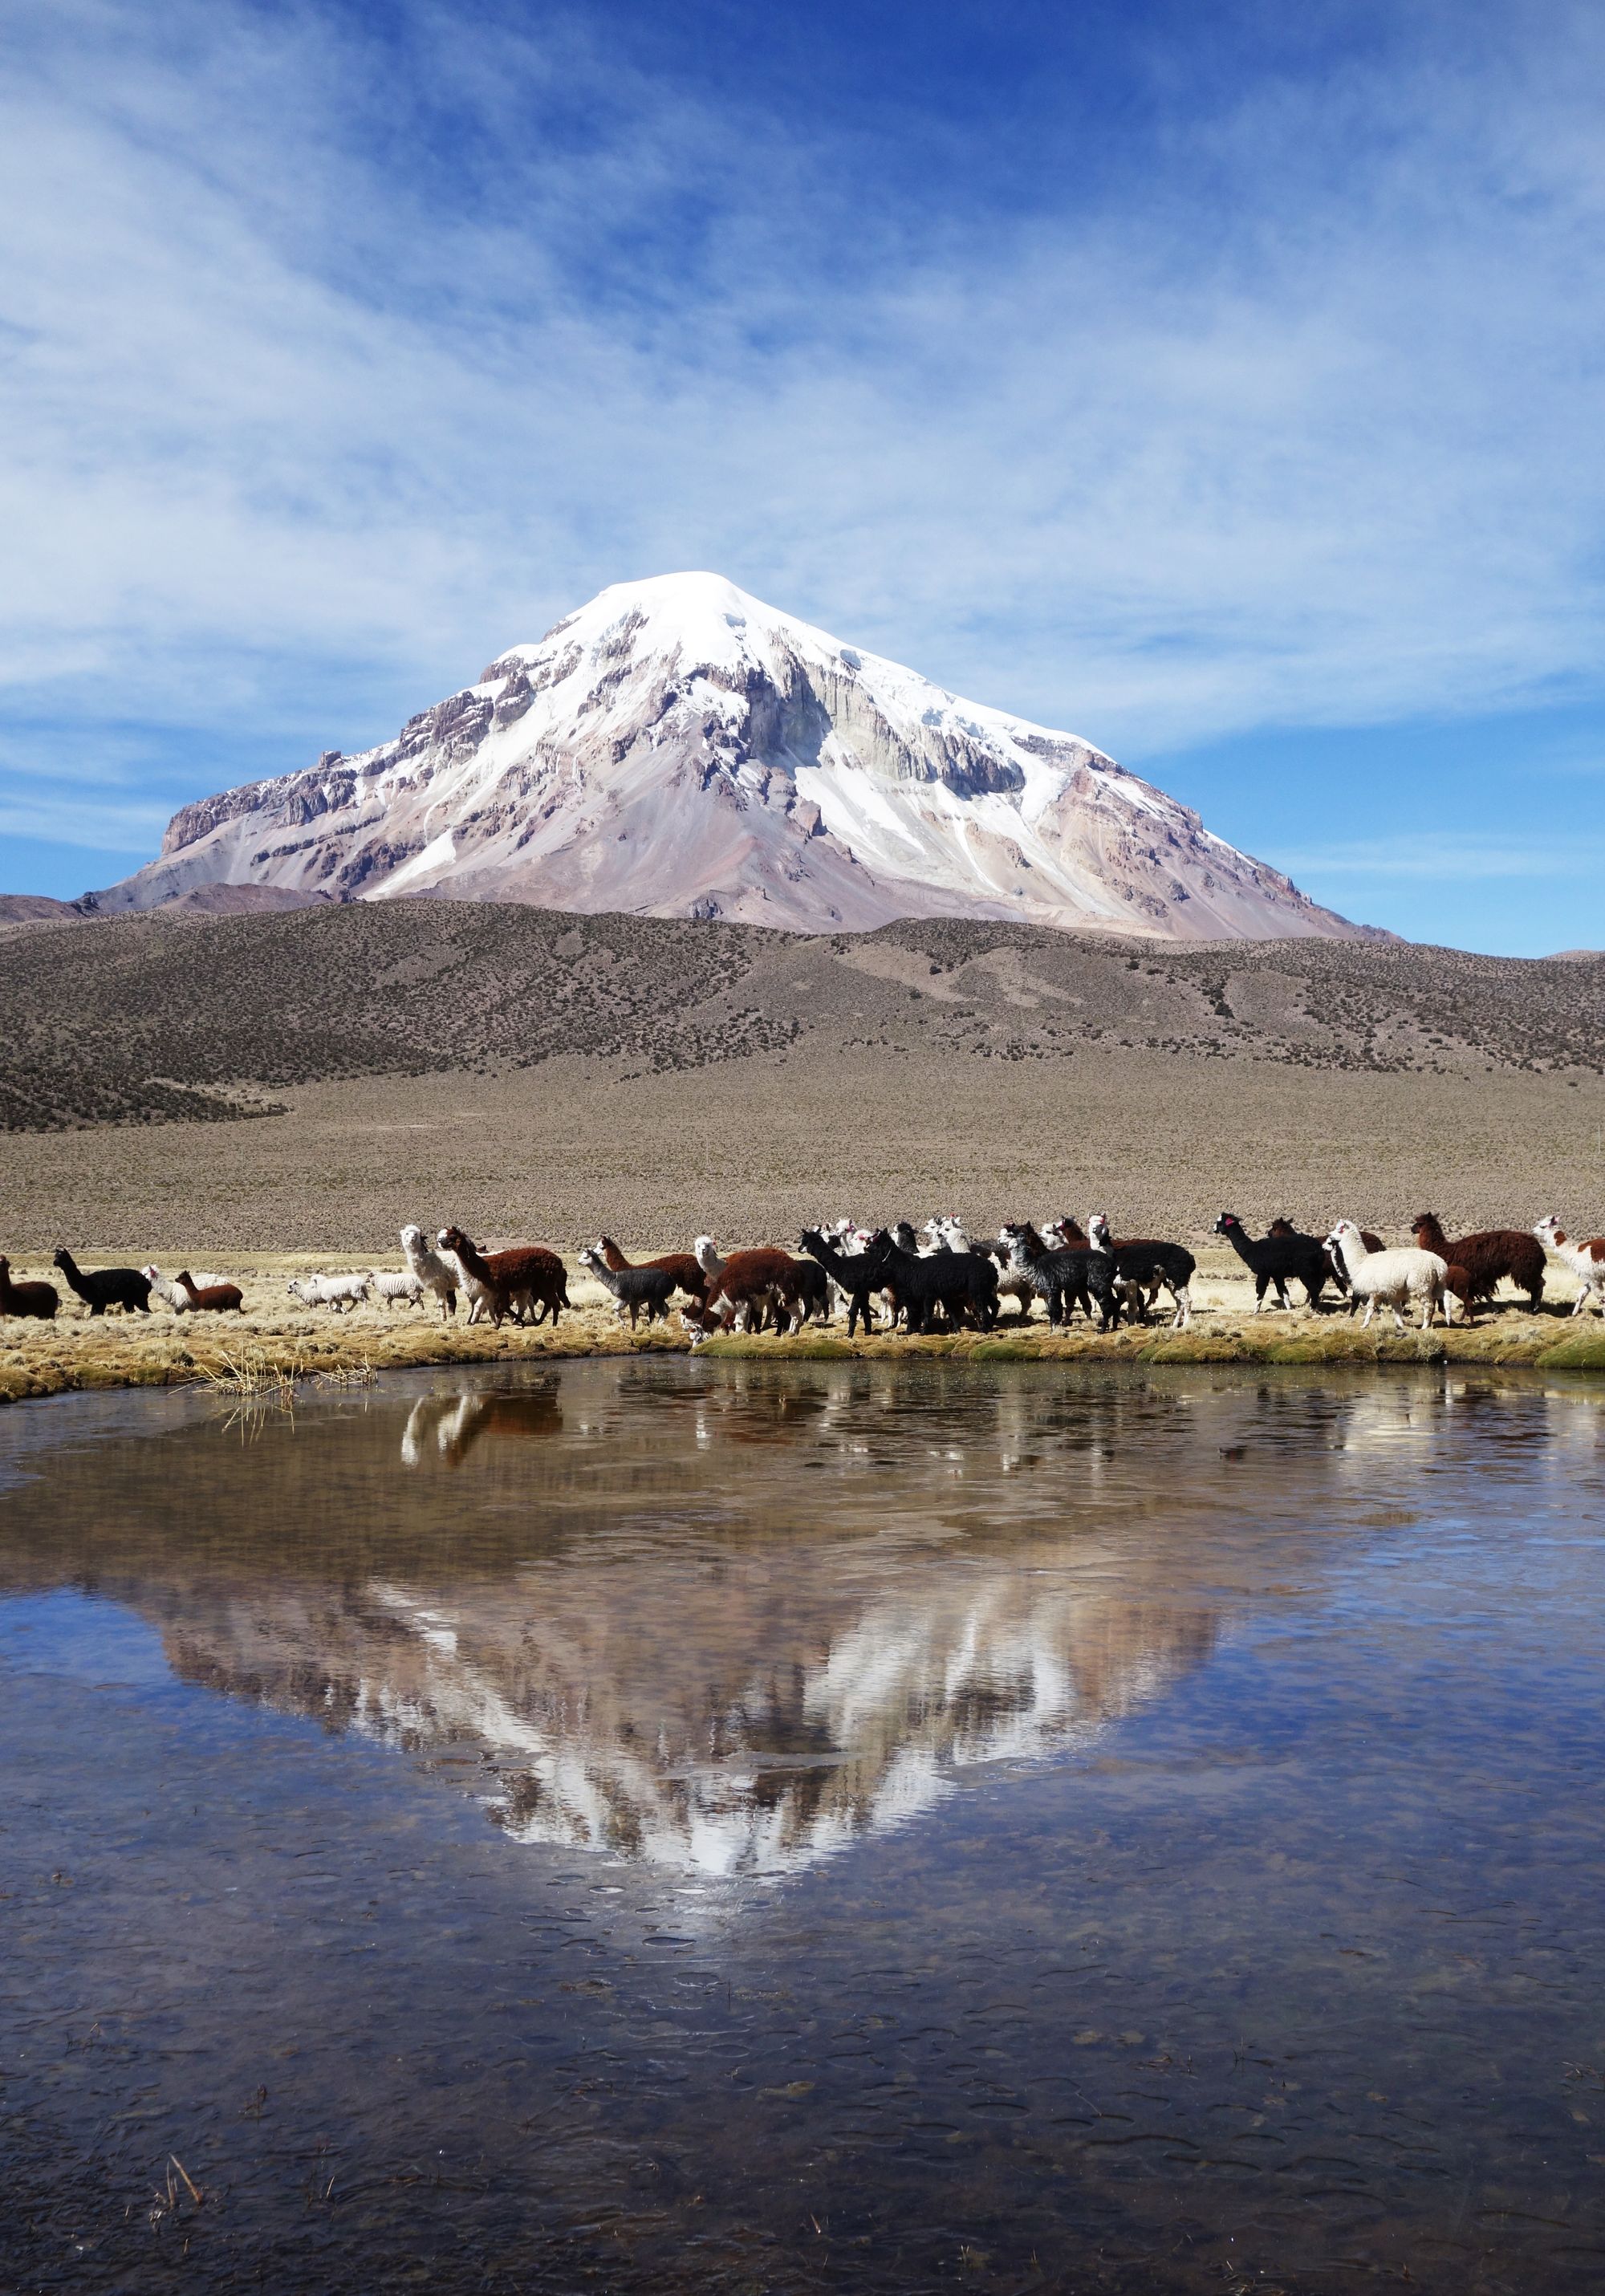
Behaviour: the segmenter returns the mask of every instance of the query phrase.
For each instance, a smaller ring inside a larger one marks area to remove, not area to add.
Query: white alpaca
[[[416,1224],[408,1224],[399,1231],[400,1243],[408,1267],[422,1286],[439,1301],[442,1319],[455,1316],[456,1294],[461,1287],[460,1272],[454,1259],[450,1263],[429,1243],[422,1228]]]
[[[192,1311],[188,1296],[172,1278],[164,1276],[152,1263],[141,1270],[151,1284],[152,1292],[176,1315]],[[232,1280],[212,1273],[194,1273],[191,1278],[197,1290],[203,1290]]]
[[[374,1269],[368,1274],[374,1296],[388,1307],[396,1305],[420,1306],[423,1303],[424,1285],[416,1272]]]
[[[468,1323],[472,1324],[480,1320],[482,1314],[494,1316],[495,1303],[492,1296],[477,1278],[471,1275],[454,1252],[445,1247],[446,1228],[441,1228],[436,1238],[439,1259],[451,1274],[455,1287],[463,1292],[469,1301]]]
[[[1367,1252],[1358,1226],[1350,1219],[1339,1220],[1326,1241],[1340,1253],[1355,1299],[1366,1302],[1362,1328],[1368,1327],[1378,1302],[1391,1308],[1397,1330],[1406,1329],[1401,1309],[1413,1299],[1421,1302],[1420,1327],[1425,1330],[1442,1304],[1447,1275],[1447,1265],[1440,1256],[1413,1247],[1388,1249],[1376,1252]]]
[[[142,1270],[154,1294],[176,1315],[189,1312],[188,1297],[171,1278],[164,1276],[154,1264],[148,1264]]]
[[[934,1215],[924,1223],[921,1232],[927,1239],[932,1250],[948,1250],[956,1252],[971,1252],[977,1249],[955,1215]]]
[[[327,1307],[334,1314],[347,1313],[369,1301],[371,1295],[371,1278],[365,1275],[352,1274],[335,1275],[315,1275],[290,1281],[286,1292],[307,1307]]]
[[[742,1331],[751,1330],[758,1302],[756,1299],[744,1304],[738,1312],[727,1302],[698,1311],[694,1307],[681,1311],[682,1322],[690,1332],[693,1349],[718,1328],[728,1330],[738,1325]],[[726,1265],[710,1235],[698,1235],[693,1243],[693,1254],[705,1275],[710,1278],[710,1295]]]
[[[1601,1313],[1605,1314],[1605,1236],[1579,1242],[1569,1237],[1553,1215],[1536,1223],[1534,1232],[1540,1241],[1578,1277],[1582,1287],[1572,1311],[1574,1316],[1584,1313],[1591,1299],[1596,1301]]]

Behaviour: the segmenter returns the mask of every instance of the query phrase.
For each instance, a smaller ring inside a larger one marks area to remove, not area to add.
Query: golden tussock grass
[[[248,1260],[213,1253],[219,1272],[240,1283],[247,1297],[242,1316],[173,1315],[155,1305],[150,1316],[90,1316],[70,1299],[53,1324],[0,1320],[0,1402],[74,1390],[205,1382],[245,1402],[269,1402],[305,1381],[364,1382],[388,1370],[686,1349],[690,1343],[677,1316],[632,1335],[593,1280],[570,1272],[571,1308],[555,1328],[443,1323],[432,1303],[424,1310],[366,1308],[339,1315],[305,1308],[285,1293],[288,1278],[315,1262],[332,1269],[364,1264],[352,1255],[259,1254]],[[992,1333],[846,1336],[842,1317],[790,1337],[729,1335],[707,1343],[709,1357],[815,1360],[947,1357],[984,1364],[1018,1360],[1298,1364],[1442,1362],[1605,1371],[1605,1318],[1569,1318],[1570,1287],[1560,1276],[1553,1305],[1535,1317],[1513,1300],[1471,1324],[1395,1333],[1389,1317],[1365,1332],[1346,1313],[1251,1313],[1252,1290],[1229,1253],[1214,1244],[1200,1250],[1191,1328],[1173,1332],[1164,1322],[1101,1334],[1083,1325],[1051,1334],[1040,1316],[1023,1327],[1008,1316]],[[17,1275],[53,1275],[47,1262],[17,1266]]]

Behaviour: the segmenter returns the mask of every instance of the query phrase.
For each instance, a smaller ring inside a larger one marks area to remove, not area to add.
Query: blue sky
[[[1597,7],[1454,4],[830,4],[384,5],[56,0],[11,20],[0,70],[0,887],[71,894],[137,866],[184,800],[374,741],[610,581],[700,565],[972,696],[1085,734],[1339,908],[1417,937],[1520,954],[1605,942],[1604,17]]]

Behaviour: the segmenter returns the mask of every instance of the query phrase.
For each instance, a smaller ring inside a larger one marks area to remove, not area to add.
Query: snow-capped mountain
[[[1284,877],[1211,835],[1195,815],[1081,740],[958,698],[911,671],[768,607],[715,574],[688,573],[611,586],[538,642],[501,653],[477,681],[411,720],[396,739],[355,758],[329,751],[310,769],[231,791],[181,809],[169,824],[160,859],[92,901],[102,912],[155,906],[209,884],[271,886],[309,899],[433,895],[577,910],[719,917],[804,931],[865,930],[906,915],[954,914],[1181,938],[1348,937],[1363,930],[1311,902]]]

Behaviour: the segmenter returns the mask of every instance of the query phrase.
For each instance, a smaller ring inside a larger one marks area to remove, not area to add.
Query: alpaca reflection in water
[[[528,1439],[561,1435],[564,1424],[562,1410],[554,1389],[543,1388],[504,1393],[469,1391],[454,1397],[422,1397],[412,1409],[401,1439],[401,1458],[412,1469],[424,1464],[431,1450],[451,1468],[459,1466],[485,1436]]]

